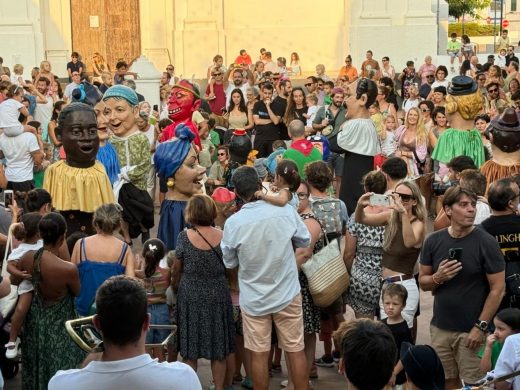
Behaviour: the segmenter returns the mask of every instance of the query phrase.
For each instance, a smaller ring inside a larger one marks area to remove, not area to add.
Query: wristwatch
[[[488,322],[486,321],[481,320],[477,320],[474,326],[476,327],[483,332],[486,332],[488,328]]]

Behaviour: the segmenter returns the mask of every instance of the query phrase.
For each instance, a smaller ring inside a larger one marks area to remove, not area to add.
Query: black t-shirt
[[[271,105],[272,110],[276,115],[282,117],[278,125],[277,125],[279,129],[280,133],[280,139],[285,140],[289,140],[288,131],[287,127],[283,121],[287,105],[287,99],[277,96],[273,101]],[[273,108],[273,104],[274,106],[275,108]]]
[[[255,125],[255,140],[267,140],[271,141],[280,139],[280,130],[279,126],[278,126],[271,122],[271,123],[263,125]],[[270,120],[266,105],[263,101],[257,101],[253,108],[253,115],[258,115],[260,119],[266,119]],[[274,114],[283,118],[284,112],[279,105],[280,103],[274,99],[270,106]]]
[[[401,351],[401,346],[403,342],[408,342],[413,344],[413,340],[412,335],[410,329],[407,324],[407,322],[403,320],[402,322],[395,324],[388,324],[388,318],[386,318],[381,321],[389,328],[392,333],[395,342],[397,347],[397,351]],[[400,385],[406,383],[407,380],[405,371],[403,369],[396,377],[396,385]],[[396,358],[396,365],[399,360],[399,354]]]
[[[492,216],[488,218],[481,223],[481,227],[495,238],[497,241],[504,258],[506,265],[506,277],[511,274],[516,273],[520,273],[520,215],[505,215],[503,216]],[[511,297],[506,290],[506,295],[502,301],[500,308],[504,308],[510,306],[520,308],[520,302],[514,302],[510,305]]]
[[[79,72],[80,68],[83,68],[83,71],[85,71],[85,67],[83,63],[80,61],[76,61],[78,62],[74,63],[71,61],[67,63],[67,69],[70,69],[72,74],[74,72]]]
[[[452,238],[447,228],[430,234],[426,239],[421,250],[420,262],[422,265],[431,266],[434,273],[438,269],[440,262],[448,258],[449,248],[462,248],[462,270],[452,279],[437,287],[434,294],[434,302],[432,324],[441,329],[462,332],[469,332],[477,321],[489,292],[489,285],[486,274],[493,274],[504,271],[505,265],[503,257],[498,244],[494,237],[489,234],[480,227],[475,227],[471,233],[461,238]]]

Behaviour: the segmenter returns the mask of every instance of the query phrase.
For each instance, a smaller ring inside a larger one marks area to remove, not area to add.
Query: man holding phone
[[[483,230],[474,226],[477,198],[473,192],[455,185],[446,192],[443,202],[443,208],[450,221],[450,227],[431,234],[425,241],[421,252],[419,281],[422,290],[431,291],[434,296],[433,316],[430,327],[431,343],[442,361],[446,378],[446,388],[461,388],[461,378],[465,384],[475,384],[482,376],[479,367],[478,349],[485,339],[488,326],[499,306],[505,286],[504,277],[505,263],[497,241]]]

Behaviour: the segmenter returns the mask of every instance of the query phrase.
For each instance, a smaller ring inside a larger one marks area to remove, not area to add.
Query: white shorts
[[[403,285],[407,289],[408,295],[406,305],[401,314],[404,320],[406,321],[409,328],[413,328],[413,323],[416,311],[417,311],[419,300],[419,292],[415,278],[406,280],[394,282],[394,283]],[[384,308],[381,293],[380,302],[380,313],[381,319],[388,318],[384,311]]]
[[[30,292],[34,290],[34,288],[31,282],[27,280],[24,280],[19,284],[18,289],[18,295],[21,295]]]

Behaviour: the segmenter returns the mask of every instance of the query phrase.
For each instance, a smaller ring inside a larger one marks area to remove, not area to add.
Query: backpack
[[[310,200],[311,209],[314,215],[323,227],[326,233],[340,233],[341,235],[342,229],[341,206],[341,202],[339,199],[331,198],[314,198]]]

